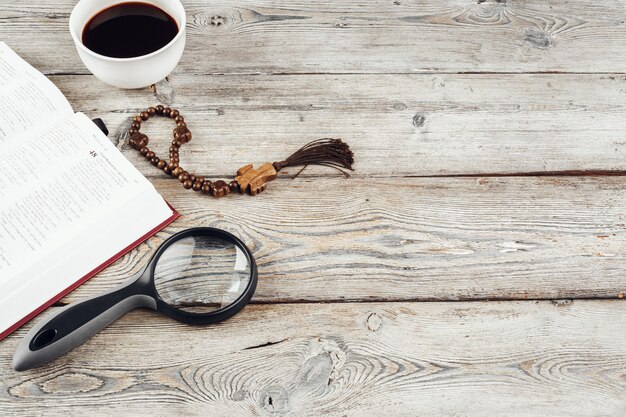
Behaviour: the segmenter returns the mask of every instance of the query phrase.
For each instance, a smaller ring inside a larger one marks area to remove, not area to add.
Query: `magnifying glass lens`
[[[209,313],[220,309],[234,303],[245,290],[251,278],[251,267],[245,254],[236,243],[214,236],[199,235],[186,237],[176,241],[166,248],[157,261],[154,272],[154,281],[157,292],[161,299],[172,307],[182,311],[196,313]]]

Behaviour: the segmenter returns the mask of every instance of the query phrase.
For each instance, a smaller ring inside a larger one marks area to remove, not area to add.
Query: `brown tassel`
[[[305,145],[293,154],[283,161],[272,163],[277,172],[286,167],[304,166],[296,176],[309,165],[314,165],[327,166],[338,170],[348,177],[350,176],[345,170],[353,170],[354,157],[352,151],[347,144],[340,139],[326,138],[322,138],[311,142]]]

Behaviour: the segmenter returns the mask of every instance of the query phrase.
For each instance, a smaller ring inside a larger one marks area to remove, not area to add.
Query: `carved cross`
[[[272,163],[265,163],[257,169],[254,169],[252,164],[249,164],[241,168],[237,171],[236,181],[239,183],[242,193],[246,192],[251,195],[254,196],[265,189],[268,182],[273,180],[277,177],[277,173]]]

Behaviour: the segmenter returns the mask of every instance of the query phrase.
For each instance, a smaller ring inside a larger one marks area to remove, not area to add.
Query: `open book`
[[[51,81],[24,61],[4,43],[0,41],[0,340],[4,337],[176,218],[178,214],[168,205],[151,184],[113,145],[96,125],[83,113],[74,113],[67,100]]]

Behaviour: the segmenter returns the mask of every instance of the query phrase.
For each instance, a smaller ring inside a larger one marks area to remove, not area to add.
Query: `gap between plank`
[[[455,174],[409,175],[411,174],[389,175],[376,174],[368,175],[358,175],[350,172],[350,177],[356,179],[385,178],[485,178],[492,177],[496,178],[501,177],[594,177],[613,177],[626,176],[626,170],[564,170],[560,171],[538,171],[524,172],[502,173],[479,173]],[[302,173],[297,178],[319,179],[338,178],[345,178],[341,175],[326,175],[320,174],[319,175]],[[152,180],[171,179],[171,177],[158,174],[143,174],[147,179]],[[290,175],[278,176],[279,179],[290,179]],[[228,176],[233,174],[218,173],[214,176]]]
[[[202,76],[232,76],[236,77],[243,76],[308,76],[326,75],[339,76],[350,76],[361,75],[365,76],[390,75],[547,75],[615,75],[617,76],[626,75],[626,72],[579,72],[557,71],[530,71],[526,72],[522,71],[517,72],[509,71],[498,72],[492,71],[439,71],[425,70],[427,71],[405,72],[282,72],[278,71],[266,72],[253,71],[249,72],[233,72],[229,73],[217,72],[202,73],[186,72],[185,75]],[[47,76],[93,76],[88,72],[42,72]],[[174,76],[178,75],[174,72]]]
[[[552,297],[516,298],[511,297],[493,298],[487,297],[483,298],[479,297],[465,299],[461,298],[456,300],[444,299],[415,298],[411,299],[377,299],[373,298],[367,299],[356,299],[350,300],[332,299],[316,301],[306,300],[289,300],[259,301],[251,300],[249,304],[258,305],[272,305],[323,304],[365,304],[370,303],[383,304],[406,303],[475,303],[498,302],[541,302],[550,301],[556,303],[560,303],[578,301],[605,301],[626,302],[626,298],[617,296],[605,296],[587,297],[588,296],[556,298]],[[71,304],[60,300],[50,306],[52,307],[64,307]]]

